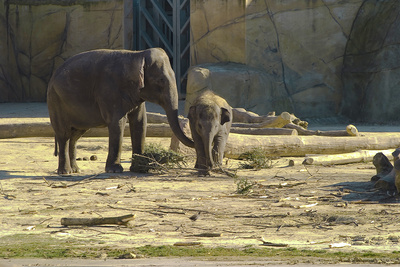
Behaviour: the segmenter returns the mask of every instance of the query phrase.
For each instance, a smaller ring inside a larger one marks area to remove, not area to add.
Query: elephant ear
[[[188,117],[189,121],[194,119],[195,118],[196,106],[192,106],[189,108]]]
[[[221,108],[221,125],[223,125],[231,120],[231,115],[229,110],[225,108]]]

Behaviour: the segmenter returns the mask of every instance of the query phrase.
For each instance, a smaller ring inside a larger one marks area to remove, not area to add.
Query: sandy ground
[[[87,240],[88,245],[133,248],[148,245],[171,245],[181,242],[198,242],[207,247],[229,247],[262,246],[264,241],[301,249],[324,249],[342,251],[393,251],[399,249],[399,222],[398,198],[388,196],[385,192],[375,191],[370,179],[376,172],[371,162],[334,166],[304,166],[300,164],[288,166],[289,158],[274,159],[272,168],[257,171],[249,170],[237,170],[237,178],[232,178],[222,173],[214,173],[209,177],[199,177],[193,169],[193,158],[188,158],[188,165],[181,169],[172,169],[164,173],[140,174],[126,171],[121,174],[105,174],[104,169],[108,146],[106,138],[82,138],[78,143],[78,157],[97,156],[97,161],[78,161],[82,173],[60,178],[56,173],[57,159],[53,154],[55,141],[51,138],[0,139],[0,223],[0,237],[16,234],[38,234],[63,239]],[[62,217],[107,217],[124,215],[134,213],[136,217],[129,226],[77,227],[63,227],[60,222]],[[130,164],[130,152],[129,139],[125,138],[122,156],[124,169],[128,171]],[[147,138],[145,142],[160,144],[165,147],[169,146],[169,138]],[[238,168],[240,161],[226,160],[224,168],[232,171]],[[245,182],[252,185],[247,194],[238,194],[237,189]],[[188,218],[200,212],[198,220],[193,221]],[[338,244],[345,247],[331,248]]]
[[[107,138],[83,138],[78,145],[78,157],[98,156],[98,161],[79,161],[82,173],[61,178],[55,174],[58,159],[52,156],[55,142],[52,138],[1,139],[0,148],[3,152],[0,162],[1,191],[0,208],[2,224],[0,236],[30,231],[62,238],[90,238],[100,243],[120,247],[173,244],[177,242],[197,241],[207,246],[233,246],[260,245],[262,237],[269,242],[286,244],[298,248],[327,248],[332,243],[344,242],[352,245],[349,250],[397,250],[399,245],[398,200],[383,193],[374,191],[370,178],[376,173],[371,163],[364,163],[325,167],[296,165],[288,167],[288,158],[274,159],[272,168],[260,171],[242,170],[237,171],[238,178],[231,178],[223,174],[213,174],[209,177],[198,177],[196,172],[190,168],[193,162],[185,169],[171,170],[164,174],[139,174],[127,172],[120,174],[105,174],[104,170],[107,148]],[[65,228],[60,225],[60,218],[65,217],[104,217],[124,215],[131,213],[136,214],[136,219],[131,227],[79,228]],[[246,181],[254,184],[247,195],[235,193],[239,183]],[[122,158],[124,168],[128,170],[130,153],[126,137]],[[168,146],[169,139],[148,138],[147,141]],[[229,159],[226,168],[235,169],[238,162]],[[221,233],[221,237],[198,237],[205,233]],[[197,221],[191,221],[189,217],[200,212],[200,217]]]

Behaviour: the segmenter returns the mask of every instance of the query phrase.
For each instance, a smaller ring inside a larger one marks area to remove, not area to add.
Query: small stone
[[[89,158],[87,157],[83,157],[83,161],[89,161]]]
[[[90,158],[91,161],[96,161],[98,159],[96,155],[92,155]]]

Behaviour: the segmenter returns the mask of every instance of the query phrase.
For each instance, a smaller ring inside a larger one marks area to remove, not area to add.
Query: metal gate
[[[190,67],[190,0],[133,0],[134,4],[133,8],[134,34],[133,46],[134,50],[141,50],[153,47],[160,47],[164,49],[169,56],[176,76],[179,95],[185,94],[186,90],[188,68]]]

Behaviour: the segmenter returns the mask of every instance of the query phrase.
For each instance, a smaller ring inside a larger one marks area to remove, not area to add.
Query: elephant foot
[[[80,168],[77,166],[72,166],[72,168],[71,168],[73,173],[80,173]]]
[[[105,169],[107,173],[122,173],[123,171],[123,167],[119,164],[113,164],[115,165],[107,166],[106,165],[106,169]]]
[[[210,176],[210,169],[198,169],[198,175],[201,176]]]
[[[58,175],[67,175],[72,173],[73,172],[71,168],[58,168],[58,172],[57,170]]]

